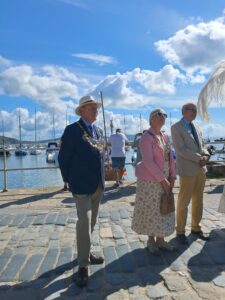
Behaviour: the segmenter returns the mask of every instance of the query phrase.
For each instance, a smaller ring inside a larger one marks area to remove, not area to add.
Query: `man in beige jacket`
[[[182,112],[183,118],[172,126],[171,129],[173,143],[176,153],[176,166],[177,172],[180,178],[180,189],[178,197],[177,210],[177,228],[176,226],[177,238],[182,245],[188,243],[185,233],[185,229],[187,218],[188,206],[192,198],[192,214],[191,233],[204,240],[209,240],[208,236],[204,235],[201,229],[200,222],[202,218],[203,206],[203,194],[206,178],[205,174],[206,170],[206,164],[209,158],[209,154],[203,145],[202,136],[199,128],[191,122],[196,118],[197,110],[195,103],[187,103],[182,108]]]

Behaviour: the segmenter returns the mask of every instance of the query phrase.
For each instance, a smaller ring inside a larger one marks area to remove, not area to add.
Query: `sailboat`
[[[49,163],[57,163],[58,161],[59,147],[57,143],[58,142],[49,142],[46,151],[46,162]],[[53,120],[52,118],[53,124],[53,140],[55,140],[55,116],[53,111]]]
[[[23,156],[27,155],[27,152],[26,151],[22,149],[21,134],[21,113],[19,109],[19,148],[15,151],[15,155],[18,156]]]
[[[37,133],[36,118],[36,108],[35,111],[35,143],[34,147],[32,147],[31,151],[30,149],[30,154],[33,155],[37,155],[41,154],[41,150],[37,148]]]

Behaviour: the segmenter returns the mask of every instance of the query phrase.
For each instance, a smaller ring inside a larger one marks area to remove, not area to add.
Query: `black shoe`
[[[210,239],[210,237],[204,234],[201,230],[199,231],[197,231],[191,230],[191,234],[195,235],[199,238],[205,241],[209,241]]]
[[[92,253],[90,253],[90,263],[93,264],[102,264],[104,262],[104,258],[100,256],[97,256]]]
[[[79,267],[76,279],[76,282],[77,286],[82,287],[86,286],[88,281],[88,267]]]
[[[177,234],[177,236],[176,236],[178,241],[182,244],[185,245],[189,244],[188,243],[187,236],[186,238],[185,234]]]

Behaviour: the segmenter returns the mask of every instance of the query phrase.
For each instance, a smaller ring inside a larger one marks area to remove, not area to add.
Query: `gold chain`
[[[90,146],[96,149],[101,153],[103,152],[103,148],[104,148],[102,143],[100,142],[101,140],[101,135],[99,130],[97,130],[98,135],[98,139],[96,140],[91,137],[85,128],[81,125],[79,121],[77,123],[83,132],[83,137],[82,135],[83,140],[87,142]]]

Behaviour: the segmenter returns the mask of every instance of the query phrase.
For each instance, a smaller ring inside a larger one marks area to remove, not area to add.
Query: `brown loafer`
[[[79,267],[76,279],[76,282],[77,286],[82,287],[86,286],[88,281],[88,267]]]
[[[93,264],[102,264],[104,262],[104,258],[100,256],[97,256],[92,253],[90,253],[90,263]]]

